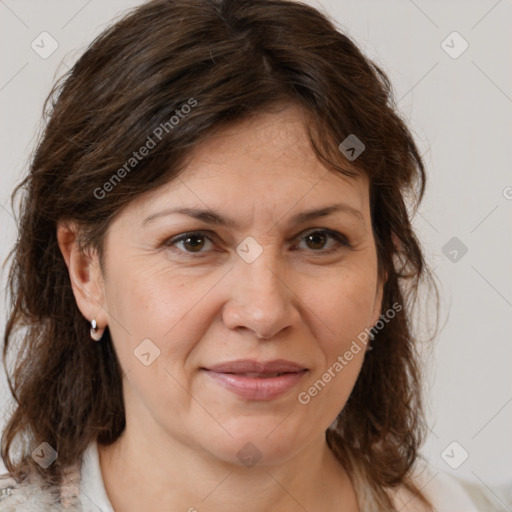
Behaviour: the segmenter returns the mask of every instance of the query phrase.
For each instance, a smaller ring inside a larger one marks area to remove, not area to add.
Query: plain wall
[[[422,451],[432,464],[440,469],[490,486],[512,479],[512,397],[510,321],[512,317],[512,173],[512,79],[511,1],[411,1],[328,0],[310,3],[325,9],[358,44],[391,78],[399,108],[412,129],[427,164],[428,183],[426,196],[414,220],[428,260],[441,283],[441,321],[446,324],[435,342],[434,358],[428,364],[429,437]],[[59,69],[59,76],[117,13],[140,3],[136,1],[44,1],[9,0],[0,3],[0,33],[2,64],[0,72],[1,152],[0,227],[2,261],[17,236],[8,198],[25,171],[40,122],[42,105]],[[45,60],[30,47],[44,30],[58,42],[58,49]],[[2,374],[0,407],[5,409],[9,394]],[[457,461],[465,449],[470,456],[455,470],[444,461]],[[7,314],[2,296],[2,328]],[[2,275],[2,289],[5,285],[5,270]]]

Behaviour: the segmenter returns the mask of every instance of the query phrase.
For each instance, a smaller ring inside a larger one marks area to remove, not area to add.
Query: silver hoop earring
[[[95,341],[100,341],[103,335],[103,329],[100,330],[97,325],[96,319],[92,319],[91,324],[90,330],[90,334],[91,338]]]
[[[371,328],[368,334],[368,340],[366,352],[370,351],[374,349],[373,344],[373,343],[375,339],[375,335],[371,332]],[[372,326],[372,330],[373,328],[375,326]]]

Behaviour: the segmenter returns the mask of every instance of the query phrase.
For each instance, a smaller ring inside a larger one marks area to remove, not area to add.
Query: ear
[[[105,302],[104,281],[99,262],[98,252],[94,250],[82,251],[78,243],[78,229],[76,223],[64,222],[59,222],[57,226],[57,236],[58,244],[68,269],[73,292],[78,306],[84,317],[90,322],[95,318],[98,328],[98,332],[102,333],[107,325],[107,313],[103,306]]]
[[[388,278],[388,272],[389,271],[385,270],[381,273],[384,274],[381,276],[379,271],[378,274],[375,298],[370,327],[373,327],[379,320],[382,314],[382,306],[384,287],[387,282]]]
[[[383,294],[384,284],[387,278],[383,279],[379,279],[377,283],[376,293],[370,327],[374,326],[380,318],[381,314]]]
[[[384,286],[387,281],[389,276],[388,271],[385,271],[383,277],[378,280],[373,312],[371,326],[375,325],[379,319],[381,315],[382,303]],[[393,230],[391,236],[395,252],[399,252],[403,250],[403,245],[399,238]]]

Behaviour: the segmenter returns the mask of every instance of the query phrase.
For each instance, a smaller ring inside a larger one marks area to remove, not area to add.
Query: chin
[[[230,464],[251,467],[257,465],[275,465],[284,463],[300,451],[305,442],[283,424],[279,425],[279,422],[268,420],[264,422],[255,420],[253,425],[248,428],[246,422],[238,427],[232,424],[225,427],[231,435],[230,437],[227,433],[220,438],[210,439],[207,443],[208,450],[218,459]]]

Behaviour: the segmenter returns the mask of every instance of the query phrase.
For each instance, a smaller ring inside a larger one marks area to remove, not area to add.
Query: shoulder
[[[17,486],[16,481],[8,475],[4,475],[0,476],[0,503],[2,503],[7,497],[11,495],[13,491]]]
[[[0,510],[4,512],[57,512],[63,510],[60,501],[58,490],[52,488],[44,485],[41,480],[36,478],[18,483],[13,478],[8,475],[2,475],[0,478]]]
[[[411,479],[415,484],[429,500],[432,505],[435,512],[479,512],[475,504],[461,482],[444,472],[431,467],[424,463],[420,463],[415,469],[411,475]],[[403,512],[426,512],[429,510],[419,498],[403,486],[394,491],[393,499],[397,509]]]

